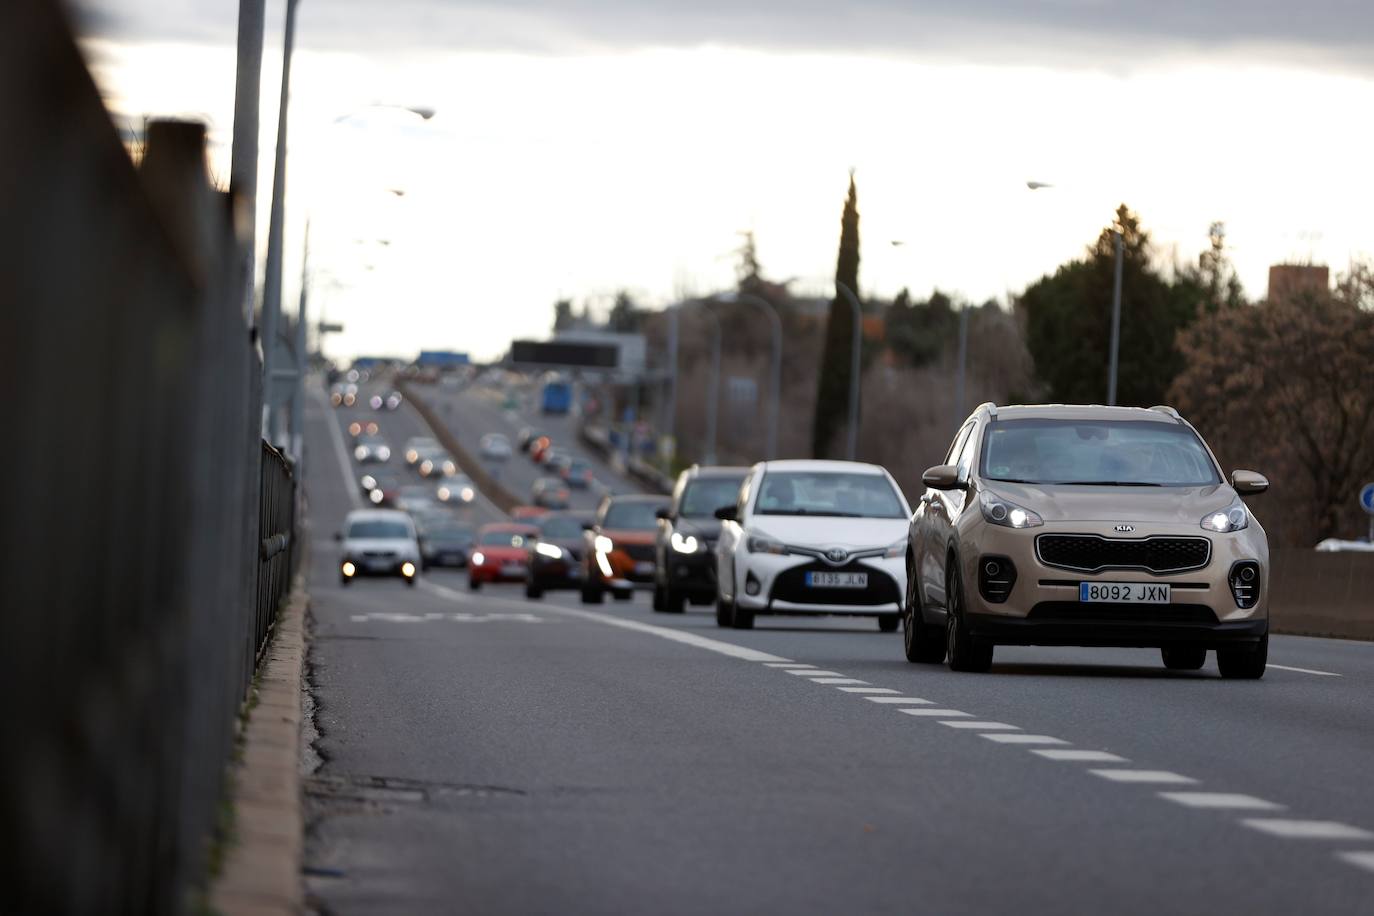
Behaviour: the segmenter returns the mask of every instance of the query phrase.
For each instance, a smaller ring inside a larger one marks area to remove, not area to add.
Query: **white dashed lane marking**
[[[1015,733],[990,733],[980,735],[986,739],[997,743],[1012,744],[1021,744],[1060,745],[1069,744],[1065,740],[1050,736]]]
[[[1032,749],[1033,753],[1051,760],[1071,762],[1117,763],[1129,762],[1126,758],[1104,751],[1076,749]]]
[[[949,709],[934,709],[922,707],[908,709],[904,708],[898,711],[908,715],[917,716],[945,718],[966,717],[972,718],[970,714],[965,712]]]
[[[1347,863],[1366,870],[1374,872],[1374,852],[1368,851],[1352,851],[1346,852],[1338,853],[1337,857]]]
[[[895,695],[899,692],[889,688],[867,687],[853,687],[841,686],[838,689],[844,692],[867,695]]]
[[[1158,770],[1105,769],[1093,769],[1088,772],[1111,781],[1125,783],[1184,784],[1195,784],[1197,780],[1186,776],[1168,771]]]
[[[854,678],[840,677],[818,677],[812,679],[814,683],[826,685],[867,685],[869,682]]]
[[[842,673],[833,671],[810,669],[787,669],[787,673],[797,675],[811,677],[845,677]]]
[[[919,698],[900,696],[865,696],[864,698],[870,702],[878,704],[893,705],[934,705],[931,701]]]
[[[1213,792],[1161,792],[1160,797],[1192,808],[1235,810],[1281,810],[1282,805],[1244,794]]]
[[[1297,667],[1281,665],[1270,662],[1266,667],[1293,672],[1309,674],[1318,676],[1337,677],[1342,677],[1342,675],[1337,673]]]
[[[776,668],[813,668],[814,666],[806,664],[800,664],[788,661],[781,662],[771,662],[765,663],[765,667]]]
[[[940,724],[954,729],[974,729],[982,731],[1020,731],[1019,727],[1005,723],[986,721],[973,721],[955,720],[953,721],[941,721]]]
[[[1367,840],[1374,839],[1374,833],[1364,829],[1339,822],[1329,821],[1274,818],[1242,819],[1241,823],[1256,830],[1275,836],[1288,839],[1333,840]]]

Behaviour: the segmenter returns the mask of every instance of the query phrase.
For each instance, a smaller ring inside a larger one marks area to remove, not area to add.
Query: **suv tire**
[[[965,618],[962,577],[959,571],[957,558],[952,558],[947,576],[947,600],[946,652],[950,669],[956,671],[983,673],[990,669],[995,647],[990,641],[972,636],[969,632]]]
[[[1240,648],[1221,648],[1217,650],[1217,662],[1222,677],[1230,679],[1260,679],[1265,672],[1267,664],[1268,633],[1255,646]]]
[[[912,573],[909,569],[906,600],[902,617],[904,628],[904,645],[905,657],[909,662],[927,664],[940,664],[945,661],[946,649],[946,637],[941,627],[926,623],[923,617],[916,586]]]

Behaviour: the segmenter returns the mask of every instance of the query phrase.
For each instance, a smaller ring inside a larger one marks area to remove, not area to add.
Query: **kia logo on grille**
[[[1116,532],[1123,533],[1130,533],[1135,531],[1134,525],[1124,524],[1117,524],[1114,529]]]
[[[835,547],[826,550],[824,554],[825,559],[834,564],[842,564],[848,559],[848,551],[842,548]]]

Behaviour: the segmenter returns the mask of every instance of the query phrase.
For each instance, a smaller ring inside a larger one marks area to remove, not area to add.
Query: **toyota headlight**
[[[671,536],[670,540],[672,548],[677,552],[687,554],[692,554],[697,552],[703,546],[701,541],[693,535],[687,535],[685,536],[678,532],[674,531]]]
[[[884,554],[884,558],[900,558],[905,556],[907,545],[907,539],[905,537],[888,546]]]
[[[979,495],[979,502],[984,519],[991,524],[1016,529],[1022,529],[1043,526],[1043,520],[1037,513],[1006,500],[988,491],[982,491]]]
[[[1227,533],[1237,531],[1248,527],[1249,519],[1249,513],[1242,501],[1238,497],[1232,504],[1224,509],[1212,512],[1200,519],[1200,526],[1205,530],[1218,533]]]
[[[766,535],[760,533],[749,537],[746,542],[746,547],[749,553],[765,553],[779,555],[785,555],[789,552],[786,545]]]

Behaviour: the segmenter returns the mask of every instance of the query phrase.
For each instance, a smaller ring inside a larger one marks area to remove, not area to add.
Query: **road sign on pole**
[[[1374,483],[1368,483],[1362,489],[1360,495],[1360,503],[1365,512],[1374,515]]]

